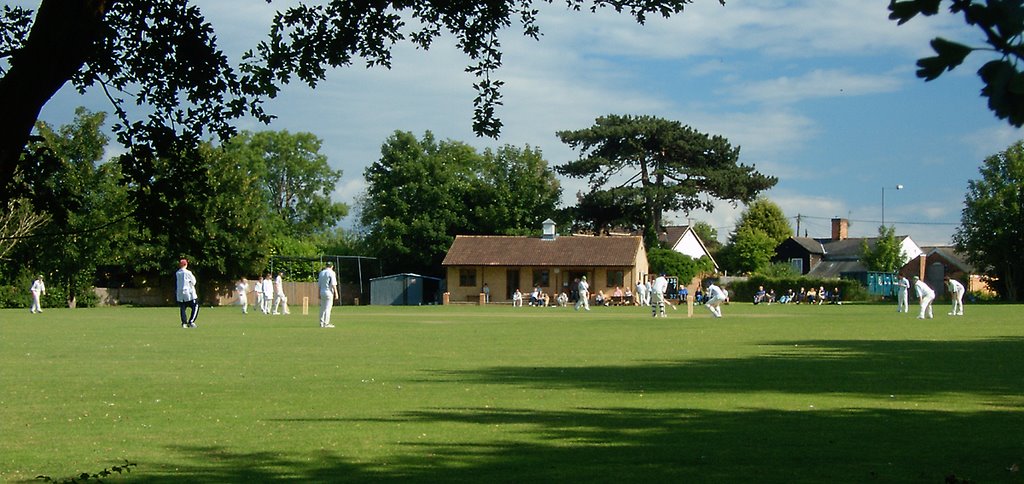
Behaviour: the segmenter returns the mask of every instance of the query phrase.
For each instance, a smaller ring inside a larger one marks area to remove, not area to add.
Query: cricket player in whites
[[[935,297],[935,292],[923,281],[918,276],[914,276],[914,282],[915,292],[920,302],[920,310],[918,319],[933,318],[932,303]]]
[[[272,315],[277,315],[282,313],[286,315],[290,314],[288,306],[288,300],[284,291],[283,284],[283,272],[279,272],[274,281],[275,296]]]
[[[897,289],[897,295],[898,305],[897,312],[901,313],[905,313],[909,312],[908,294],[910,283],[906,277],[901,275],[898,280]]]
[[[664,273],[661,273],[654,281],[651,285],[649,296],[652,313],[652,317],[667,317],[666,308],[665,293],[668,287],[668,282]]]
[[[334,301],[338,296],[337,281],[337,277],[334,271],[332,262],[326,262],[325,266],[318,276],[318,286],[320,293],[320,324],[321,328],[332,328],[336,327],[330,322]]]
[[[965,288],[962,283],[955,279],[950,279],[947,275],[944,279],[946,286],[950,293],[950,297],[952,301],[952,312],[947,314],[954,316],[963,315],[963,297],[965,292]]]
[[[709,282],[706,293],[709,299],[705,305],[715,318],[721,318],[722,316],[720,305],[726,300],[727,296],[723,290],[713,282]]]

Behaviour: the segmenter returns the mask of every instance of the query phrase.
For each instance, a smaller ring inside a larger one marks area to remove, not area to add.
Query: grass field
[[[196,330],[180,329],[176,308],[50,309],[37,316],[22,310],[0,310],[0,481],[27,481],[41,474],[61,478],[129,462],[138,464],[129,475],[109,479],[118,482],[252,482],[282,480],[340,482],[942,482],[949,474],[976,482],[1024,482],[1016,466],[1024,466],[1024,306],[967,306],[966,317],[949,317],[940,305],[933,321],[895,313],[894,306],[852,305],[821,307],[735,304],[724,307],[725,319],[712,319],[701,307],[688,319],[684,308],[658,320],[640,308],[597,308],[587,313],[563,309],[492,307],[338,307],[334,312],[335,329],[320,329],[314,316],[242,316],[236,308],[204,308]]]

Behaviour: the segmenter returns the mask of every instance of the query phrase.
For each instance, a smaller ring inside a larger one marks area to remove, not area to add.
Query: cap
[[[581,279],[582,280],[586,280],[586,276],[582,276]]]
[[[188,264],[188,260],[184,258],[181,258],[179,262],[179,266],[182,267],[186,266]]]

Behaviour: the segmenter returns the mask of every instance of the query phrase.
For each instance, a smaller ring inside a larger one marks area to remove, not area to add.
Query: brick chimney
[[[848,230],[849,220],[842,218],[834,218],[831,220],[832,226],[832,240],[836,241],[840,240],[844,240],[848,238]]]

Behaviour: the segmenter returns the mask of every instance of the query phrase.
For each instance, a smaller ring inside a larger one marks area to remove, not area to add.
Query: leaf
[[[929,16],[937,14],[941,0],[913,0],[901,1],[891,0],[889,7],[890,12],[889,20],[898,20],[898,25],[901,25],[914,17],[918,14]]]
[[[937,54],[936,56],[919,59],[917,64],[920,69],[917,72],[917,76],[928,81],[934,80],[947,70],[951,70],[963,63],[964,60],[974,49],[965,45],[940,38],[936,38],[931,41],[931,45],[933,49]]]

